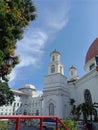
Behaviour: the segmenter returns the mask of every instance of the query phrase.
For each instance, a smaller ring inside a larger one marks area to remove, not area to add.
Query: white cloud
[[[20,55],[20,59],[21,61],[19,65],[17,66],[20,67],[27,66],[31,64],[37,67],[37,63],[40,59],[43,53],[44,46],[47,40],[47,35],[46,33],[39,30],[31,31],[31,30],[30,28],[24,37],[24,39],[19,42],[18,41],[18,46],[16,52],[16,53]]]
[[[47,21],[48,29],[49,27],[52,31],[57,32],[59,31],[67,25],[68,21],[68,13],[67,15],[68,11],[67,9],[66,12],[64,8],[63,10],[63,7],[57,11],[51,12],[48,11],[48,17],[46,19],[46,23]]]
[[[67,24],[69,19],[68,17],[70,8],[70,0],[48,0],[46,1],[42,0],[42,5],[43,3],[44,8],[39,9],[38,15],[40,15],[41,23],[42,21],[41,26],[46,30],[49,35],[49,33],[51,34],[55,33],[59,31],[65,27],[66,27]]]
[[[16,54],[20,55],[20,60],[21,60],[20,64],[18,64],[10,75],[11,79],[10,81],[14,80],[17,76],[17,72],[21,69],[20,68],[31,65],[36,68],[39,69],[37,68],[41,65],[37,64],[40,62],[44,52],[44,48],[46,43],[47,43],[47,40],[54,36],[55,36],[56,33],[66,26],[68,22],[68,18],[69,6],[67,2],[67,0],[57,0],[51,1],[49,0],[47,5],[46,6],[42,6],[40,1],[40,3],[35,2],[37,3],[35,4],[39,4],[38,7],[38,9],[42,12],[38,12],[38,19],[36,19],[36,23],[34,28],[33,25],[33,21],[32,23],[26,31],[23,39],[22,40],[17,42],[17,47]],[[42,3],[48,2],[43,0],[42,0]]]
[[[30,28],[22,40],[17,43],[17,47],[16,54],[18,54],[19,55],[20,63],[15,67],[10,75],[10,81],[9,83],[13,81],[16,77],[17,79],[17,75],[18,73],[23,67],[31,65],[36,68],[38,69],[40,66],[40,64],[38,64],[40,61],[43,54],[43,52],[44,46],[47,40],[47,36],[45,32],[41,32],[40,30],[30,31]]]

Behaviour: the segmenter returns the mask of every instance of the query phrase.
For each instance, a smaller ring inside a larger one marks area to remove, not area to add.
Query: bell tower
[[[48,75],[53,74],[59,73],[63,75],[64,75],[64,70],[63,66],[60,62],[61,55],[56,49],[50,54],[51,60],[51,61],[48,66]]]
[[[58,116],[63,119],[63,118],[68,117],[68,112],[69,114],[67,107],[68,109],[69,94],[70,96],[69,91],[69,89],[67,85],[67,79],[64,75],[64,70],[63,66],[60,62],[61,54],[56,50],[54,50],[50,55],[50,62],[48,66],[48,73],[45,77],[44,83],[43,94],[43,114],[48,116],[51,115],[53,116],[54,115]]]
[[[68,82],[73,82],[77,80],[78,79],[79,79],[77,72],[77,68],[72,65],[69,70],[69,75]]]

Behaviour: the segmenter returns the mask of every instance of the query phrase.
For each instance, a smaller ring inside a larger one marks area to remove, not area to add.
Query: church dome
[[[91,45],[88,50],[87,55],[86,53],[86,58],[85,63],[86,63],[90,60],[97,55],[98,55],[98,38],[95,39],[95,40]]]
[[[36,91],[36,89],[34,85],[28,84],[23,85],[25,86],[20,87],[20,89],[31,89]]]

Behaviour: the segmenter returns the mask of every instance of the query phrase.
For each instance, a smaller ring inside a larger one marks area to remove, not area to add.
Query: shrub
[[[8,121],[0,121],[0,130],[7,130],[8,128]]]
[[[76,121],[70,119],[66,119],[65,118],[64,123],[68,128],[70,130],[76,130]]]

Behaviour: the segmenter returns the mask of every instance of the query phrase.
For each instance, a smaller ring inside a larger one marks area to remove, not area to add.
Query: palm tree
[[[80,116],[82,115],[83,116],[83,120],[86,122],[87,121],[89,116],[90,116],[90,120],[92,121],[92,116],[93,114],[95,119],[97,116],[97,112],[96,108],[98,108],[97,104],[98,106],[98,103],[89,104],[87,103],[82,103],[80,104],[76,107],[76,112],[77,116],[81,115]]]
[[[76,101],[72,98],[70,98],[69,104],[72,106],[75,102]]]
[[[76,109],[78,117],[80,117],[82,115],[83,116],[83,120],[86,121],[87,121],[89,114],[89,109],[88,104],[84,103],[80,104],[79,104]]]
[[[94,120],[98,119],[97,118],[97,109],[95,108],[98,108],[98,103],[93,102],[95,103],[87,103],[89,102],[82,103],[77,106],[75,105],[75,101],[72,97],[69,102],[69,103],[71,106],[71,114],[73,119],[79,120],[80,116],[83,116],[83,120],[86,122],[90,116],[90,121],[92,121],[92,116],[94,116]]]
[[[89,106],[89,112],[91,122],[92,120],[92,115],[94,115],[94,119],[96,119],[97,115],[97,113],[98,103],[94,103]]]
[[[71,111],[72,119],[76,119],[77,118],[76,114],[77,115],[76,113],[77,111],[76,112],[77,108],[76,110],[75,100],[72,98],[71,97],[69,103],[71,106]]]

